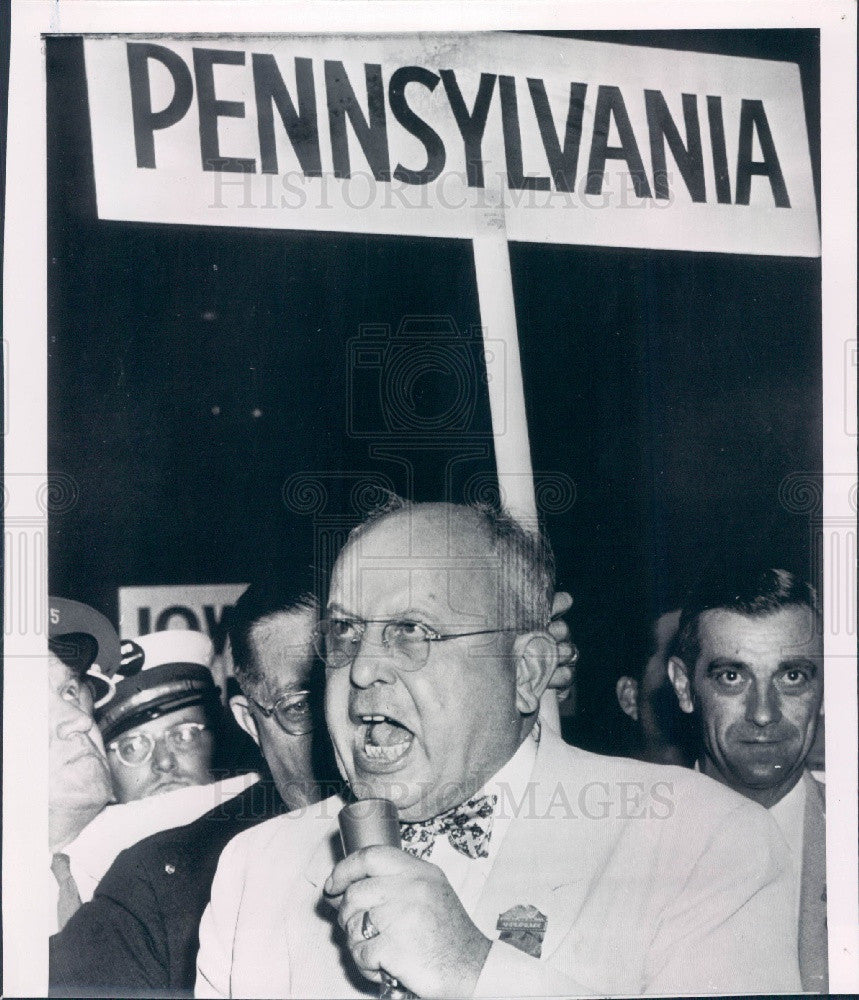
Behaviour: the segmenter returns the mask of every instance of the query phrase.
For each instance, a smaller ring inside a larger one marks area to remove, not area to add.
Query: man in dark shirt
[[[192,995],[199,925],[222,848],[237,833],[288,808],[297,808],[328,796],[337,772],[329,762],[327,742],[315,735],[315,721],[324,735],[321,712],[313,689],[314,661],[310,637],[317,616],[315,602],[308,592],[309,578],[294,579],[277,572],[247,589],[233,610],[230,631],[236,674],[243,693],[230,701],[237,721],[260,745],[273,777],[256,783],[191,824],[150,836],[121,853],[100,883],[92,901],[80,908],[64,929],[50,940],[50,989],[53,996],[127,995],[150,996],[157,991],[169,991],[170,995]]]
[[[619,707],[632,724],[628,726],[631,737],[630,755],[652,763],[671,764],[690,767],[694,764],[697,735],[690,719],[679,708],[667,671],[667,664],[680,616],[679,608],[655,613],[647,606],[632,610],[627,625],[621,676],[616,681],[616,694]]]

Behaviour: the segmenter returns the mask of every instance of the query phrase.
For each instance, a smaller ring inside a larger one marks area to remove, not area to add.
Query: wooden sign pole
[[[538,521],[518,339],[508,241],[502,223],[473,238],[473,252],[484,345],[496,464],[500,494],[505,510],[530,530],[536,530]],[[540,718],[559,730],[559,714],[556,695],[550,690],[545,693],[541,702]]]

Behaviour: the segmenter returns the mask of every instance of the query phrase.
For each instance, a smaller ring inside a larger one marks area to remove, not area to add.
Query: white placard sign
[[[203,584],[199,585],[133,586],[119,588],[119,621],[121,638],[134,638],[139,635],[171,628],[189,628],[203,632],[210,636],[221,637],[224,610],[233,605],[246,588],[248,584]]]
[[[819,232],[799,68],[789,63],[555,38],[490,33],[468,35],[209,37],[86,37],[85,54],[99,218],[115,220],[470,238],[501,230],[509,240],[796,256],[819,255]]]

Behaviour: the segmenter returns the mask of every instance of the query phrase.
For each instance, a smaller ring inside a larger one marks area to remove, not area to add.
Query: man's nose
[[[168,772],[174,770],[177,765],[177,760],[175,752],[163,736],[155,741],[153,750],[152,763],[153,769],[164,772]]]
[[[750,689],[747,705],[747,719],[755,725],[761,728],[779,721],[781,717],[779,698],[774,685],[766,681],[755,683]]]
[[[394,659],[389,651],[378,638],[368,641],[365,635],[360,643],[356,655],[352,661],[350,668],[350,679],[356,687],[365,688],[377,683],[393,683],[397,678],[397,672]]]
[[[80,707],[69,703],[62,719],[57,726],[57,735],[62,739],[68,739],[80,734],[88,733],[95,725],[92,716]]]

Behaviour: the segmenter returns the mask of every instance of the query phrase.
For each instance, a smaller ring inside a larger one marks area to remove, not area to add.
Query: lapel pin
[[[500,932],[499,939],[536,958],[541,957],[541,949],[547,926],[547,918],[535,906],[518,904],[498,916],[497,928]]]

